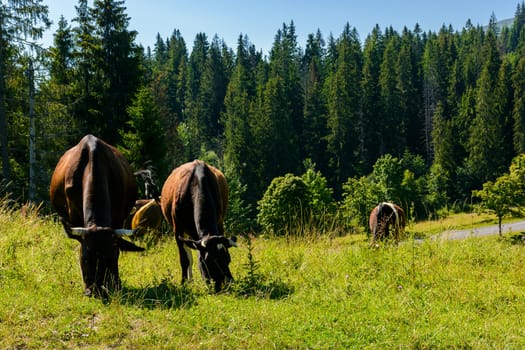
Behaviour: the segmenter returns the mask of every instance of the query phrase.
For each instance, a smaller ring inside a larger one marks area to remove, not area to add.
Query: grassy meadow
[[[180,268],[174,239],[166,238],[156,243],[144,241],[138,243],[149,248],[143,253],[122,253],[119,267],[124,288],[108,301],[84,297],[78,261],[78,242],[66,238],[61,226],[52,219],[0,206],[0,349],[297,349],[519,349],[525,346],[525,248],[522,241],[509,236],[451,241],[416,241],[409,239],[398,246],[386,245],[377,249],[369,248],[364,235],[350,235],[343,237],[318,237],[239,240],[240,247],[232,250],[232,272],[237,280],[228,291],[217,295],[209,293],[194,265],[196,280],[186,286],[180,286]],[[453,221],[412,224],[408,230],[422,235],[456,227]],[[480,219],[470,215],[471,224]]]

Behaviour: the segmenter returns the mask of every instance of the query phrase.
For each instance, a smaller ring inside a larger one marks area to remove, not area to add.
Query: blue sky
[[[307,35],[320,29],[325,40],[331,32],[335,38],[339,36],[347,22],[358,31],[362,42],[377,23],[383,30],[390,25],[400,33],[405,26],[412,30],[417,22],[423,31],[438,31],[442,25],[452,25],[454,29],[461,30],[469,18],[474,25],[487,25],[492,13],[500,20],[514,17],[517,6],[523,0],[435,0],[431,1],[387,0],[264,0],[250,1],[232,0],[228,1],[212,0],[125,0],[126,12],[131,19],[128,29],[138,31],[137,42],[145,46],[153,46],[157,33],[167,39],[176,28],[180,31],[190,51],[196,34],[203,31],[210,40],[216,33],[231,48],[236,49],[237,39],[241,33],[246,34],[255,47],[266,55],[271,47],[278,29],[294,20],[299,46],[305,47]],[[76,16],[75,5],[79,3],[75,0],[43,0],[49,7],[50,17],[56,25],[61,14],[69,21]],[[45,47],[51,45],[55,24],[47,34],[44,43]]]

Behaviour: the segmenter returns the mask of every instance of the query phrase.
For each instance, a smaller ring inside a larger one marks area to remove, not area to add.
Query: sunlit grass
[[[195,267],[195,281],[181,287],[177,248],[174,239],[166,237],[143,253],[123,253],[119,264],[124,287],[107,302],[82,296],[82,284],[78,262],[78,243],[65,237],[60,226],[51,219],[0,207],[0,348],[39,348],[68,349],[73,348],[238,349],[345,349],[434,348],[514,349],[525,343],[525,302],[524,246],[518,239],[492,237],[454,241],[406,241],[397,246],[388,244],[376,249],[369,248],[365,235],[270,238],[252,238],[250,249],[246,239],[239,239],[240,247],[232,250],[232,271],[237,281],[227,292],[216,295],[210,293]],[[466,214],[438,223],[418,223],[409,228],[429,235],[441,230],[468,226],[485,220]]]

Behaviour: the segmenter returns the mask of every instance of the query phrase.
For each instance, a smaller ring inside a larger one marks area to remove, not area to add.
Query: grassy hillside
[[[240,248],[232,249],[232,271],[237,281],[230,291],[219,295],[210,294],[199,279],[186,286],[179,286],[180,271],[175,241],[171,238],[150,246],[145,253],[124,253],[120,260],[123,290],[107,302],[82,296],[82,283],[78,263],[77,242],[66,238],[61,227],[51,219],[30,215],[23,218],[19,212],[0,207],[0,348],[98,349],[102,348],[159,349],[238,349],[431,348],[518,348],[525,343],[525,246],[510,239],[494,237],[450,242],[426,242],[419,245],[409,240],[400,245],[369,249],[364,236],[356,235],[338,238],[286,239],[253,239],[250,246],[242,239]]]

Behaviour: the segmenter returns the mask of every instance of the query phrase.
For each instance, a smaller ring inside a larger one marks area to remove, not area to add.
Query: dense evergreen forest
[[[246,211],[242,217],[256,217],[258,204],[273,179],[290,174],[314,174],[335,202],[352,197],[367,198],[364,203],[389,199],[414,208],[416,214],[423,216],[444,207],[471,202],[473,190],[505,173],[514,157],[525,152],[525,4],[518,4],[512,24],[500,27],[493,14],[486,27],[474,26],[468,19],[461,30],[444,26],[437,32],[423,32],[418,25],[400,31],[375,25],[362,41],[352,24],[342,24],[341,35],[324,37],[320,31],[309,35],[304,47],[298,42],[293,21],[277,30],[271,52],[263,53],[250,43],[248,36],[240,33],[236,48],[230,48],[216,35],[210,39],[204,32],[195,36],[191,51],[177,28],[168,39],[158,35],[153,48],[138,45],[123,0],[77,0],[77,17],[69,23],[63,18],[59,21],[52,48],[42,49],[35,44],[49,26],[47,8],[42,0],[0,2],[0,106],[1,192],[17,201],[47,201],[49,178],[60,155],[89,132],[121,148],[135,169],[152,168],[160,185],[175,166],[198,157],[218,166],[227,174],[234,202],[231,210]]]

